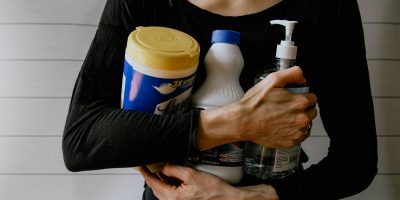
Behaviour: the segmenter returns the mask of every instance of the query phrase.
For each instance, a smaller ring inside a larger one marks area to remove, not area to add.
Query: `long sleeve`
[[[190,5],[186,0],[152,0],[108,0],[95,37],[83,64],[75,85],[63,135],[63,150],[66,166],[73,171],[136,166],[159,161],[185,159],[189,154],[198,152],[194,138],[199,112],[192,110],[182,114],[170,115],[156,115],[119,109],[125,45],[128,35],[136,26],[157,25],[175,27],[191,34],[199,41],[201,48],[206,49],[211,31],[222,27],[242,31],[243,41],[242,49],[246,65],[241,75],[241,85],[248,90],[252,85],[254,75],[264,69],[267,64],[273,61],[276,43],[280,41],[279,33],[265,25],[268,19],[300,19],[293,37],[299,47],[298,56],[298,63],[303,69],[311,90],[318,96],[319,113],[330,140],[328,155],[318,163],[305,170],[284,179],[268,183],[275,187],[281,200],[294,199],[338,199],[356,194],[368,187],[377,173],[377,145],[373,103],[371,95],[362,24],[356,0],[284,0],[284,4],[256,14],[234,18],[217,15]],[[198,74],[205,77],[204,68],[201,64],[201,57]],[[202,81],[197,78],[197,86]]]
[[[76,81],[71,100],[63,134],[62,147],[66,167],[72,171],[76,171],[137,166],[162,161],[181,160],[185,158],[192,152],[198,149],[193,141],[195,129],[197,122],[198,112],[189,110],[182,114],[157,115],[120,109],[120,103],[123,65],[126,43],[128,35],[138,24],[142,25],[146,24],[142,1],[129,1],[109,0],[106,5],[96,33]]]
[[[314,66],[310,70],[308,79],[311,87],[317,95],[319,101],[320,115],[325,129],[330,139],[329,154],[322,160],[304,171],[286,179],[273,182],[281,200],[292,199],[337,199],[347,197],[358,193],[367,188],[374,178],[377,172],[377,145],[373,103],[371,95],[362,24],[356,0],[340,0],[326,5],[338,8],[327,17],[322,18],[315,24],[329,22],[328,28],[318,32],[320,41],[311,47],[322,53],[310,56],[313,60],[309,62]]]

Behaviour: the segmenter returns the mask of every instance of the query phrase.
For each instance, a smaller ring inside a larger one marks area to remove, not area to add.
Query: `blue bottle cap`
[[[211,43],[226,43],[238,45],[240,44],[240,33],[236,31],[228,30],[214,30],[212,34],[212,38]]]

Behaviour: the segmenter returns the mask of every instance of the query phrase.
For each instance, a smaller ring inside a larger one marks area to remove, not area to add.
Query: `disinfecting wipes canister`
[[[194,81],[198,64],[200,47],[197,41],[189,35],[180,31],[170,28],[153,26],[147,27],[138,27],[129,35],[126,49],[123,76],[121,96],[121,108],[131,110],[142,112],[158,114],[166,114],[184,112],[190,105],[189,99]],[[151,171],[156,172],[162,164],[147,165]]]
[[[188,99],[190,95],[197,68],[200,48],[196,40],[189,35],[180,31],[169,28],[152,26],[154,27],[139,27],[129,35],[125,57],[121,98],[121,107],[124,109],[134,110],[143,112],[159,114],[176,113],[188,108],[189,104]]]

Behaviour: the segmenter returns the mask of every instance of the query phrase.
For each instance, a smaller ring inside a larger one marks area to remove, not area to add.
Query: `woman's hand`
[[[221,200],[225,199],[230,200],[234,199],[237,200],[255,199],[264,200],[277,200],[278,198],[273,187],[266,185],[261,185],[236,188],[230,185],[212,174],[187,167],[176,165],[168,164],[163,168],[162,173],[166,176],[178,179],[182,182],[176,184],[172,184],[153,174],[144,167],[139,168],[140,172],[143,176],[148,186],[151,187],[155,196],[161,200],[185,200],[189,199],[198,200],[214,200],[212,199]]]
[[[198,146],[201,151],[223,144],[241,141],[252,141],[267,147],[278,148],[285,148],[297,145],[309,136],[309,128],[312,121],[317,115],[316,105],[317,101],[316,95],[311,93],[303,94],[294,94],[289,92],[284,88],[288,85],[304,85],[306,81],[300,68],[296,66],[288,69],[272,73],[249,90],[240,101],[231,104],[217,109],[201,111],[198,127],[197,138]]]

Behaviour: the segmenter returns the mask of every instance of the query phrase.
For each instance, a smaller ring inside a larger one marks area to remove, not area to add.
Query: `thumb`
[[[174,165],[169,163],[165,165],[162,171],[166,176],[173,177],[178,179],[184,182],[186,182],[193,176],[194,172],[195,169],[188,167],[178,165]]]
[[[281,88],[285,87],[285,86],[293,84],[297,85],[301,85],[306,84],[306,79],[304,78],[302,69],[298,66],[295,66],[290,68],[272,73],[267,76],[263,81],[267,82],[273,86],[271,87]]]
[[[143,166],[141,166],[140,168],[139,166],[139,171],[145,180],[145,182],[154,190],[152,191],[162,192],[166,191],[170,189],[170,185],[169,185],[165,183],[157,177],[155,177],[157,176],[150,171],[150,170]]]

